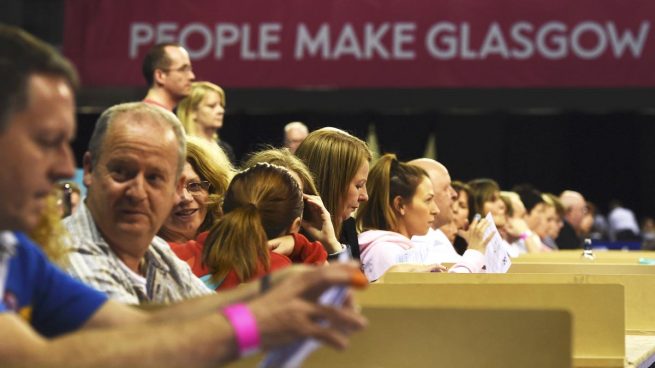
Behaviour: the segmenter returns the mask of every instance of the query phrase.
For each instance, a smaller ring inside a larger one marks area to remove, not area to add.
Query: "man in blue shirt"
[[[0,170],[0,342],[0,366],[91,366],[117,365],[130,366],[213,366],[235,359],[248,348],[267,349],[289,343],[305,337],[314,337],[336,347],[344,347],[348,340],[347,332],[363,327],[365,320],[351,308],[321,307],[315,300],[327,287],[352,283],[358,265],[340,265],[307,271],[290,272],[273,278],[274,288],[259,296],[259,286],[251,284],[232,292],[193,299],[148,313],[109,300],[103,295],[71,279],[49,263],[39,248],[29,241],[22,232],[32,230],[40,219],[46,200],[56,181],[73,175],[73,156],[69,143],[75,135],[74,96],[76,77],[73,67],[53,49],[17,28],[0,25]],[[218,310],[237,301],[240,318],[235,318],[237,308]],[[330,320],[332,325],[319,324],[319,320]]]

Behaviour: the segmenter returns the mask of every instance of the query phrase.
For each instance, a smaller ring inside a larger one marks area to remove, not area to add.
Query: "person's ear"
[[[164,70],[160,69],[155,69],[154,74],[153,72],[154,81],[156,85],[163,85],[166,77],[166,73]]]
[[[394,211],[402,216],[406,215],[405,214],[405,205],[403,200],[401,196],[397,196],[393,199],[393,203],[392,201]]]
[[[289,234],[298,233],[301,227],[301,223],[302,223],[301,217],[297,217],[292,223],[290,226],[288,233]]]
[[[88,151],[84,153],[83,160],[83,182],[85,186],[89,187],[92,183],[93,169],[91,153]]]

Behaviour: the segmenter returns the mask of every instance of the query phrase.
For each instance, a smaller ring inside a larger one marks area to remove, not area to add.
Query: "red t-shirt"
[[[296,233],[292,235],[294,239],[294,248],[292,252],[289,256],[279,254],[271,251],[270,254],[270,272],[290,266],[293,263],[300,263],[318,265],[324,265],[327,259],[327,253],[319,241],[311,242],[304,236]],[[184,243],[169,243],[170,247],[178,257],[188,263],[195,275],[201,277],[210,273],[210,271],[206,266],[202,264],[202,254],[205,241],[209,232],[203,232],[194,240]],[[216,290],[224,290],[232,288],[240,284],[241,282],[234,271],[230,271],[220,285]],[[267,273],[263,265],[260,264],[256,273],[249,281],[257,279],[263,276]]]

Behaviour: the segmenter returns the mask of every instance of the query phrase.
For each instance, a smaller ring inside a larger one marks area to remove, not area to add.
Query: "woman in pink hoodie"
[[[427,259],[434,259],[431,254],[432,248],[414,245],[410,240],[413,235],[425,235],[439,213],[439,209],[433,199],[434,195],[433,187],[428,175],[422,168],[398,161],[394,154],[385,154],[373,166],[369,174],[367,185],[369,200],[361,206],[356,216],[357,226],[361,232],[358,238],[361,251],[361,260],[365,274],[370,281],[375,281],[394,265],[403,264],[425,265]],[[460,268],[467,271],[478,267],[469,267],[457,263],[450,272],[459,272]]]

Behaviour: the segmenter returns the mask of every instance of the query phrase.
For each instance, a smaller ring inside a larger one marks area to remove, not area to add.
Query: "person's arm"
[[[543,246],[541,240],[538,235],[531,231],[528,226],[524,219],[509,219],[507,228],[510,235],[515,238],[523,240],[527,249],[528,253],[538,253],[543,251]]]
[[[400,263],[399,258],[405,253],[405,249],[392,242],[382,241],[378,241],[373,248],[369,248],[365,256],[362,260],[363,264],[363,269],[368,279],[372,282],[377,280],[383,276],[391,267]]]
[[[296,239],[293,251],[289,256],[292,262],[297,263],[302,263],[312,265],[325,265],[327,261],[328,255],[322,244],[319,241],[311,242],[301,234],[293,234],[293,237]]]
[[[445,272],[447,271],[446,267],[440,264],[425,264],[427,265],[419,264],[409,264],[403,263],[405,264],[397,264],[389,268],[385,273],[396,272]]]
[[[160,324],[135,323],[131,324],[125,323],[119,327],[100,329],[89,329],[68,334],[58,338],[48,340],[39,335],[27,324],[14,314],[6,313],[0,315],[0,338],[4,342],[0,347],[0,361],[3,367],[65,367],[122,366],[158,366],[162,367],[189,366],[213,366],[236,358],[237,352],[234,334],[230,325],[225,318],[217,312],[197,319],[174,323]],[[112,303],[107,303],[97,313],[109,313],[109,309],[114,309]]]
[[[191,367],[214,366],[235,359],[238,355],[233,327],[217,309],[195,317],[187,316],[181,319],[171,318],[164,322],[158,316],[153,319],[146,313],[109,301],[102,306],[86,325],[105,328],[87,328],[53,339],[44,339],[13,313],[0,313],[0,361],[3,367],[117,366],[184,366]],[[260,346],[264,350],[283,345],[305,337],[313,337],[340,349],[347,345],[349,332],[361,329],[366,323],[365,319],[352,308],[336,308],[317,305],[316,301],[319,295],[330,286],[354,284],[363,288],[366,283],[356,264],[340,264],[291,275],[265,294],[251,300],[247,305],[255,318],[261,341]],[[331,322],[329,326],[321,324],[322,319]]]
[[[236,288],[206,296],[190,299],[170,305],[146,305],[145,309],[149,310],[150,314],[149,319],[156,321],[165,321],[174,318],[192,318],[196,316],[215,311],[222,307],[238,302],[248,301],[259,295],[260,291],[260,281],[254,281],[247,283],[242,283]],[[294,266],[280,271],[273,274],[271,283],[274,285],[280,280],[294,273],[306,272],[306,268],[297,268]]]
[[[218,313],[193,320],[175,323],[152,325],[141,323],[128,324],[124,323],[119,327],[103,329],[90,329],[65,335],[62,337],[48,340],[35,333],[25,322],[13,314],[5,313],[0,316],[0,338],[4,342],[0,348],[0,361],[3,367],[47,367],[138,366],[183,366],[192,361],[198,366],[212,366],[236,357],[236,349],[234,337],[231,327],[225,318]],[[98,313],[106,313],[115,306],[108,302]],[[201,341],[195,340],[197,336],[205,331]],[[175,338],[186,335],[187,339]]]

